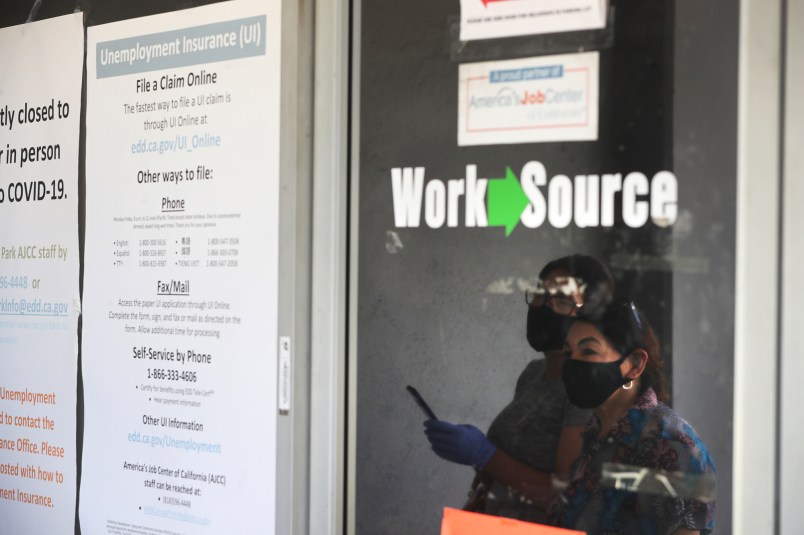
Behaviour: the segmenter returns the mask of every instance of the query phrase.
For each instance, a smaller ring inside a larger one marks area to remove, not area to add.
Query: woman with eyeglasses
[[[582,531],[588,534],[632,534],[681,535],[710,533],[714,526],[715,496],[715,465],[706,448],[690,425],[661,401],[666,398],[665,380],[658,340],[646,319],[632,302],[613,303],[597,318],[579,314],[569,329],[564,346],[565,359],[562,375],[570,401],[577,406],[593,409],[594,415],[584,430],[583,450],[571,468],[569,484],[550,508],[553,524]]]
[[[543,355],[534,356],[518,379],[512,400],[493,421],[486,436],[477,427],[434,420],[425,421],[426,433],[434,451],[441,457],[454,462],[473,466],[477,472],[465,509],[536,522],[546,522],[546,508],[556,494],[555,486],[563,481],[582,446],[581,433],[592,412],[570,405],[561,377],[563,361],[562,345],[570,320],[583,305],[590,310],[599,309],[611,299],[614,284],[608,269],[598,260],[590,256],[572,255],[548,263],[540,272],[538,286],[526,292],[527,313],[526,336],[532,348]]]

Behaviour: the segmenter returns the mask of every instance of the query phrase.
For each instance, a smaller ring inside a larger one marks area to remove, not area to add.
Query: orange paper
[[[533,523],[476,513],[449,508],[445,508],[442,522],[441,535],[565,535],[585,535],[584,532],[569,530]]]

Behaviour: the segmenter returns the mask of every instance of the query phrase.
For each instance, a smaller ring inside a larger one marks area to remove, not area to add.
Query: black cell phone
[[[438,419],[434,413],[416,389],[409,385],[405,388],[412,396],[418,405],[429,419],[438,420]]]

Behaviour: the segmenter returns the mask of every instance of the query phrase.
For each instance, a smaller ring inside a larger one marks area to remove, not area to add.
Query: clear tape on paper
[[[653,469],[614,463],[604,463],[602,469],[601,486],[621,490],[643,493],[662,495],[675,498],[688,499],[706,503],[714,502],[716,495],[716,482],[714,474],[694,474]]]
[[[291,380],[292,376],[291,371],[291,338],[287,336],[281,336],[279,342],[279,373],[278,404],[279,414],[284,415],[290,414],[292,389]]]

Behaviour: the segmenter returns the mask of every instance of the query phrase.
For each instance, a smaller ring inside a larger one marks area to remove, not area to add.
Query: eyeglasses
[[[622,356],[629,354],[636,348],[643,347],[648,331],[646,322],[633,301],[616,301],[607,306],[601,316],[589,319],[608,339]],[[589,312],[584,310],[579,314],[583,319]]]
[[[555,313],[563,315],[570,315],[575,311],[581,308],[582,304],[577,304],[572,297],[560,293],[552,294],[548,293],[543,287],[536,290],[525,290],[525,298],[526,302],[530,307],[537,308],[543,306],[549,306]]]
[[[636,304],[632,301],[616,301],[608,304],[602,312],[602,319],[603,321],[634,325],[640,329],[644,328]],[[579,313],[582,317],[588,314],[585,309]]]
[[[644,328],[635,304],[633,301],[627,303],[626,307],[630,309],[630,312],[635,323],[640,329]]]

